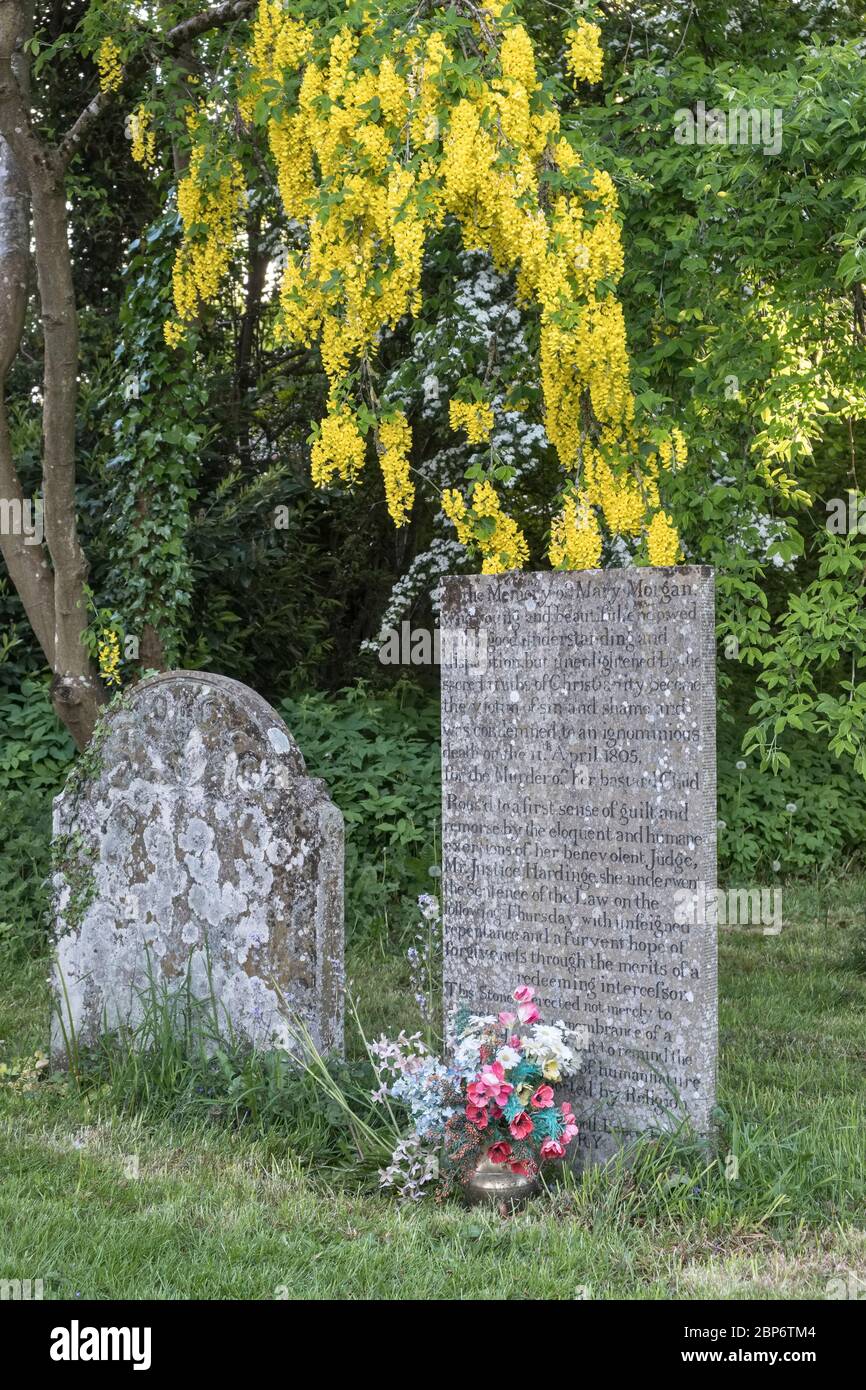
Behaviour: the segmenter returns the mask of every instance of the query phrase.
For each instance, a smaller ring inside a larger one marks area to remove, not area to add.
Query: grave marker
[[[320,1048],[342,1050],[343,909],[343,821],[321,781],[306,776],[303,758],[281,718],[254,692],[238,682],[206,673],[177,671],[142,682],[105,716],[79,774],[54,802],[56,962],[54,980],[53,1060],[63,1066],[73,1034],[79,1045],[93,1043],[104,1028],[139,1024],[150,974],[159,990],[180,991],[188,974],[195,997],[214,996],[220,1028],[229,1025],[239,1041],[265,1049],[293,1047],[280,999],[309,1029]]]
[[[699,905],[716,887],[715,658],[713,572],[706,566],[454,577],[443,582],[442,627],[452,654],[486,645],[483,665],[453,659],[442,664],[444,976],[446,1010],[459,1001],[481,1012],[499,1012],[516,982],[534,984],[544,1017],[589,1030],[587,1062],[571,1094],[581,1130],[576,1142],[582,1163],[604,1161],[632,1136],[687,1114],[700,1132],[708,1133],[715,1096],[717,1025],[715,926],[703,920]]]

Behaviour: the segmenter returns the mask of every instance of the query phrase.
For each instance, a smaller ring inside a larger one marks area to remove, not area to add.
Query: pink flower
[[[467,1088],[467,1094],[469,1102],[474,1106],[480,1108],[484,1107],[487,1102],[487,1094],[486,1089],[480,1081],[476,1081],[469,1084]]]
[[[563,1145],[558,1139],[548,1138],[543,1141],[540,1151],[542,1159],[560,1159],[564,1157],[565,1153],[565,1149]]]
[[[489,1086],[495,1088],[497,1084],[503,1081],[504,1077],[504,1068],[500,1062],[496,1061],[483,1068],[480,1074],[480,1080],[485,1086]]]
[[[539,1020],[540,1013],[535,1003],[523,1003],[518,1006],[518,1016],[520,1023],[526,1025],[531,1024]]]
[[[522,985],[515,989],[512,998],[519,1004],[525,1004],[530,1002],[534,996],[534,988],[528,985]]]
[[[561,1107],[561,1111],[564,1128],[560,1138],[561,1142],[566,1145],[576,1136],[579,1131],[570,1103],[564,1102]]]
[[[518,1175],[525,1176],[531,1176],[531,1170],[529,1164],[524,1161],[510,1163],[510,1167],[512,1172]]]
[[[531,1134],[533,1129],[533,1123],[531,1118],[525,1111],[521,1111],[512,1119],[509,1125],[509,1130],[513,1138],[519,1140],[524,1138]]]
[[[493,1164],[501,1164],[509,1161],[511,1157],[512,1151],[511,1145],[505,1141],[499,1141],[491,1146],[488,1150],[488,1156]]]
[[[508,1041],[508,1045],[518,1051],[522,1051],[523,1040],[518,1034],[512,1034]]]
[[[477,1106],[469,1102],[466,1107],[466,1118],[479,1129],[485,1129],[488,1125],[489,1121],[486,1109]]]
[[[536,1109],[552,1108],[554,1101],[554,1093],[552,1087],[546,1084],[539,1087],[532,1096],[530,1102],[531,1106]]]
[[[516,1020],[516,1014],[510,1011],[501,1011],[498,1016],[499,1024],[504,1028],[510,1027]]]
[[[513,1089],[512,1085],[504,1080],[504,1070],[501,1063],[497,1061],[486,1067],[482,1070],[478,1082],[474,1084],[483,1089],[483,1094],[499,1106],[504,1105]]]
[[[490,1113],[491,1119],[496,1120],[501,1119],[503,1112],[502,1108],[494,1103],[491,1103],[490,1108]]]

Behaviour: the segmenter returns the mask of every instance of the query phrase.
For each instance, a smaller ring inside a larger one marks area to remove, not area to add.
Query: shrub
[[[283,701],[279,708],[304,754],[310,774],[323,777],[346,822],[346,873],[347,935],[403,941],[415,927],[417,894],[437,890],[440,796],[439,700],[402,681],[389,693],[372,695],[363,683],[332,696],[317,694]]]
[[[718,843],[720,877],[727,881],[751,879],[758,872],[788,877],[840,865],[862,851],[866,824],[866,782],[819,744],[803,738],[786,748],[791,765],[776,772],[761,771],[756,757],[745,758],[732,747],[722,744],[719,749],[718,801],[720,822]]]
[[[0,691],[0,792],[13,788],[45,789],[54,794],[59,789],[75,751],[72,739],[57,718],[51,705],[47,680],[24,678],[18,690]]]

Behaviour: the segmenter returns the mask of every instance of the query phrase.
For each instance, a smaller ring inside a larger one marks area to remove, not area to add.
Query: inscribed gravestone
[[[207,673],[179,671],[144,681],[104,717],[81,771],[54,803],[56,957],[51,1055],[63,1066],[69,1042],[92,1043],[103,1029],[139,1023],[150,977],[161,991],[176,992],[189,976],[193,996],[215,998],[219,1023],[244,1043],[291,1049],[294,1043],[285,1013],[302,1020],[321,1049],[342,1048],[343,898],[343,823],[322,782],[306,776],[303,758],[282,720],[262,698],[240,683]]]
[[[504,1008],[516,982],[533,983],[545,1019],[589,1030],[586,1062],[572,1090],[581,1130],[577,1143],[582,1163],[604,1161],[632,1136],[686,1114],[706,1134],[714,1101],[717,1040],[716,936],[699,905],[716,888],[715,722],[713,573],[706,566],[449,578],[443,586],[442,637],[444,976],[446,1009],[460,1002],[486,1013]]]

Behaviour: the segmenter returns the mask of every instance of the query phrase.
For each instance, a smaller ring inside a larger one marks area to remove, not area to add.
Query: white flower
[[[495,1057],[501,1064],[506,1071],[517,1065],[521,1059],[520,1053],[515,1049],[506,1045],[499,1049]]]
[[[471,1015],[468,1020],[462,1032],[461,1036],[466,1037],[492,1030],[498,1030],[498,1019],[491,1015]]]
[[[440,394],[440,384],[438,378],[434,375],[430,374],[424,378],[422,389],[425,402],[438,401]]]
[[[735,766],[738,771],[746,770],[747,764],[745,760],[740,759],[736,762]]]
[[[788,813],[792,816],[798,810],[797,803],[790,802],[787,803],[785,808]]]
[[[779,860],[773,860],[772,863],[772,868],[773,872],[779,872],[781,868],[781,864]]]
[[[535,1024],[530,1034],[521,1039],[522,1046],[526,1055],[536,1060],[543,1070],[545,1064],[555,1064],[563,1076],[573,1073],[580,1064],[580,1058],[566,1041],[566,1037],[574,1038],[580,1047],[585,1044],[586,1029],[569,1031],[561,1020],[554,1025]]]
[[[546,1025],[541,1023],[534,1025],[532,1032],[535,1043],[553,1052],[564,1044],[563,1031],[562,1025]]]

